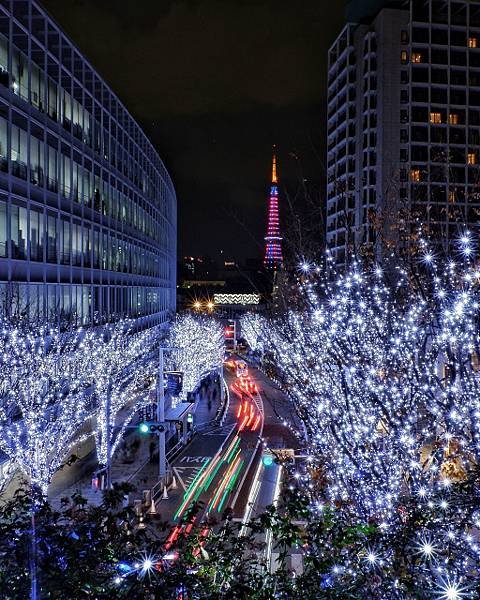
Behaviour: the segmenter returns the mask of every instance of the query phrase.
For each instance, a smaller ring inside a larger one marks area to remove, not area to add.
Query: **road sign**
[[[171,395],[176,396],[180,394],[183,388],[183,372],[177,371],[164,371],[164,387]]]

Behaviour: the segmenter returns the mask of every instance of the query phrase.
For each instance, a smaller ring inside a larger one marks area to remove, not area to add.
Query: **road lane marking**
[[[181,485],[185,491],[195,478],[201,469],[201,467],[192,467],[174,467],[173,469]]]

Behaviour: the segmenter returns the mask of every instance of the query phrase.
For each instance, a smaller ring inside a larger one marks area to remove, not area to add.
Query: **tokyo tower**
[[[265,246],[264,265],[267,269],[275,271],[282,267],[283,263],[282,244],[282,238],[280,234],[278,195],[276,164],[275,145],[273,150],[272,173],[272,178],[270,191],[268,217],[267,234],[265,237]]]

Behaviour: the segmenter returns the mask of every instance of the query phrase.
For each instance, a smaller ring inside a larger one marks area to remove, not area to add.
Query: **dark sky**
[[[179,250],[180,254],[211,255],[222,248],[229,257],[260,257],[265,225],[272,143],[278,146],[280,177],[291,192],[296,188],[299,169],[292,153],[299,157],[305,178],[319,182],[323,176],[326,70],[327,50],[343,23],[343,1],[335,0],[43,0],[43,4],[103,76],[138,121],[157,148],[173,179],[177,194],[179,211]]]

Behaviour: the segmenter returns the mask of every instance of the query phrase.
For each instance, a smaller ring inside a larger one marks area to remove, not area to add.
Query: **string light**
[[[100,331],[89,331],[84,342],[90,358],[89,368],[93,385],[93,396],[96,406],[95,415],[96,419],[95,436],[98,463],[102,466],[106,465],[114,454],[123,437],[125,431],[135,413],[150,402],[148,388],[153,386],[155,370],[152,357],[149,353],[154,343],[155,330],[149,330],[133,334],[131,321],[122,321],[112,325],[108,325]]]
[[[84,331],[74,331],[63,333],[42,329],[37,331],[16,327],[4,321],[0,326],[0,387],[1,391],[0,414],[0,448],[45,495],[53,475],[65,459],[74,443],[81,443],[90,433],[80,434],[82,428],[92,415],[87,389],[90,383],[88,357],[84,351]]]
[[[169,354],[167,358],[167,366],[183,372],[183,389],[177,401],[186,401],[188,392],[192,392],[204,376],[222,366],[224,355],[224,334],[223,329],[219,322],[212,317],[187,313],[177,317],[169,332],[169,346],[179,349]]]
[[[415,273],[391,263],[367,267],[355,259],[345,273],[335,273],[328,255],[324,265],[311,265],[297,277],[296,304],[282,315],[269,318],[247,314],[241,321],[242,333],[252,349],[268,354],[278,381],[291,400],[302,427],[291,424],[313,459],[299,484],[311,493],[316,507],[320,493],[322,507],[325,503],[348,514],[354,523],[374,523],[382,535],[378,549],[364,549],[363,564],[386,570],[394,568],[390,557],[402,531],[418,559],[409,564],[419,582],[439,598],[464,598],[466,585],[478,576],[478,544],[474,533],[476,496],[462,487],[476,476],[480,457],[480,343],[479,326],[480,289],[474,251],[477,246],[473,235],[466,231],[457,242],[458,256],[443,260],[430,250],[425,240]],[[450,577],[439,582],[429,566],[448,564]],[[362,568],[358,557],[346,557],[343,569]],[[392,587],[401,585],[401,577],[391,581]]]

